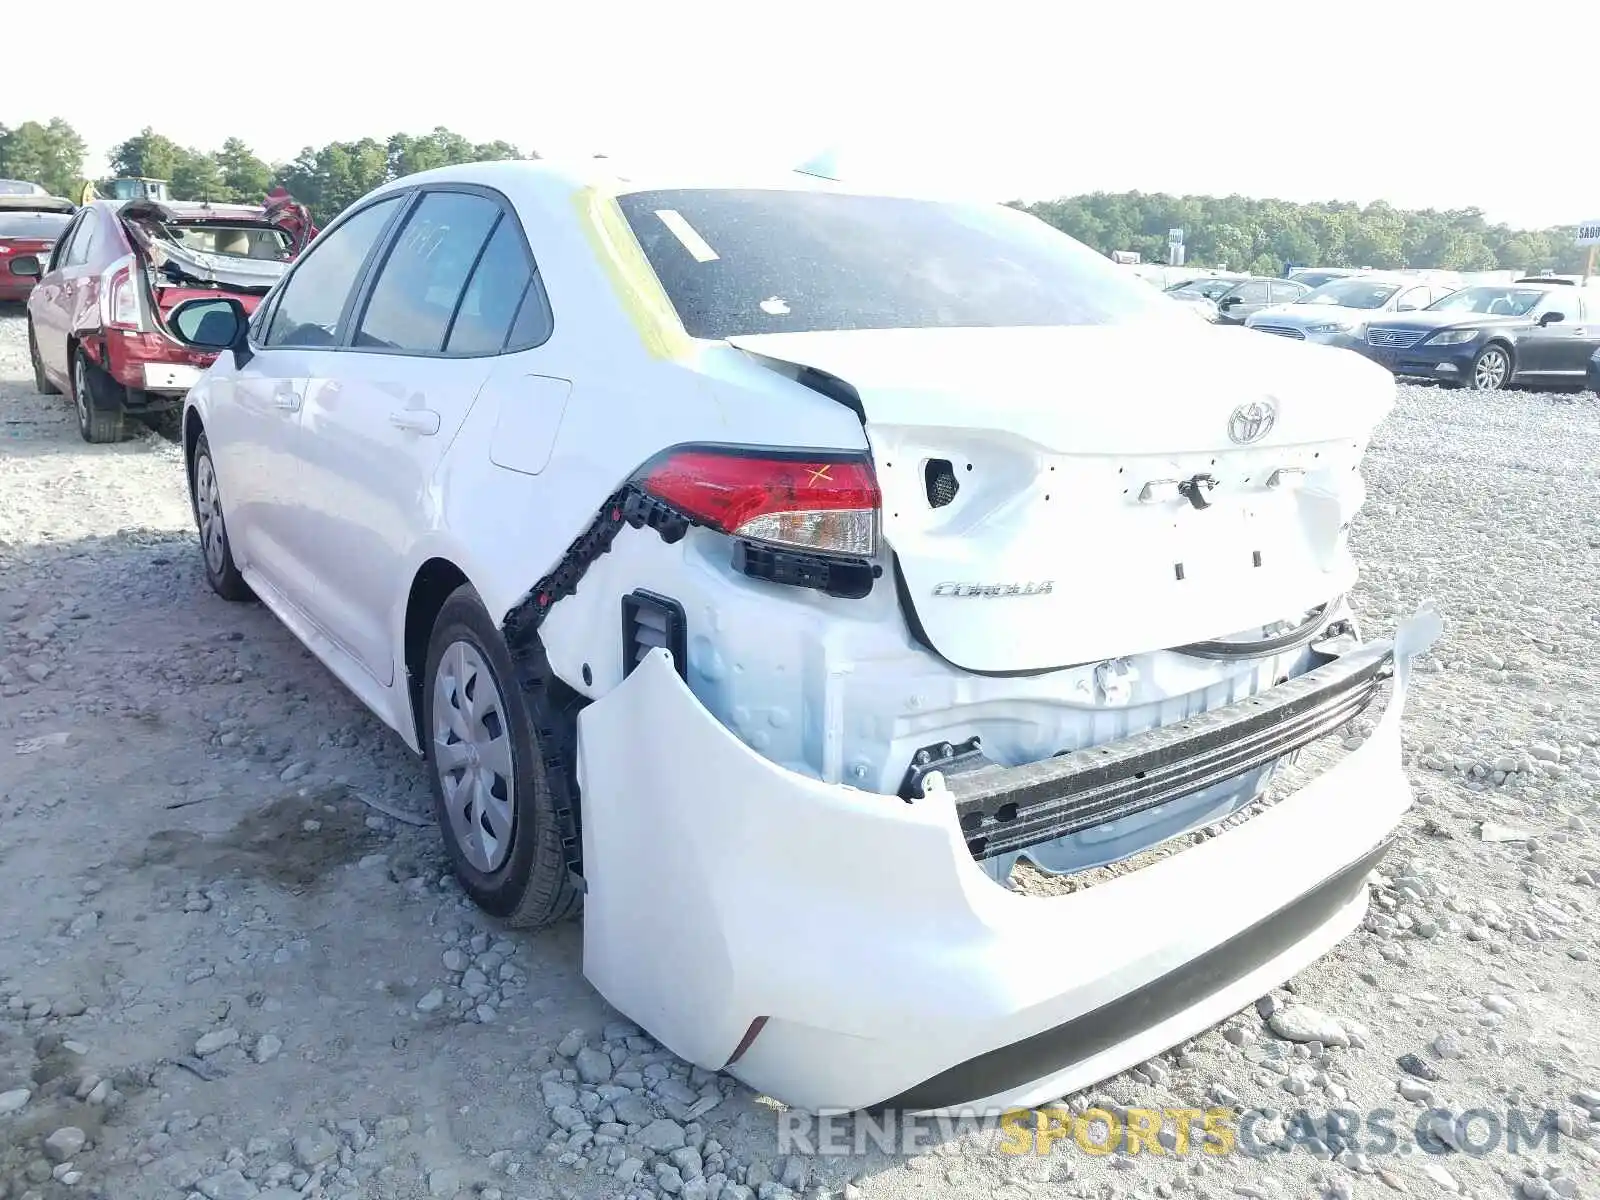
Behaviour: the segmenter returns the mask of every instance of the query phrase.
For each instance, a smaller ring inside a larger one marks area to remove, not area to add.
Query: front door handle
[[[298,391],[289,387],[281,387],[274,392],[273,399],[274,407],[287,412],[297,412],[301,406],[302,398]]]
[[[405,409],[391,412],[389,416],[390,424],[400,430],[424,436],[431,436],[437,433],[440,427],[440,415],[435,411],[423,409]]]

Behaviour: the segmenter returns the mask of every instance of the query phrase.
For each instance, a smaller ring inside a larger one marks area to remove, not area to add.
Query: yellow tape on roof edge
[[[647,350],[657,358],[676,359],[686,356],[694,345],[613,197],[591,187],[576,192],[574,199],[580,221],[596,255],[604,267],[621,304],[634,324]]]

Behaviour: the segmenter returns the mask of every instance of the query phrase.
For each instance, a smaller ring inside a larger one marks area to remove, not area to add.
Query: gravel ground
[[[1369,457],[1370,503],[1357,529],[1363,620],[1380,634],[1424,598],[1437,599],[1450,628],[1423,670],[1407,720],[1407,756],[1419,803],[1374,885],[1372,918],[1331,956],[1219,1028],[1071,1101],[1073,1109],[1217,1108],[1267,1113],[1239,1143],[1279,1143],[1279,1152],[1212,1154],[1167,1132],[1139,1153],[1090,1155],[1068,1139],[1047,1154],[1004,1154],[995,1133],[922,1125],[920,1153],[786,1154],[775,1107],[729,1080],[687,1068],[612,1013],[583,983],[575,925],[532,935],[501,930],[466,903],[444,868],[420,767],[263,609],[220,602],[203,583],[177,449],[151,432],[112,448],[81,443],[65,400],[32,392],[21,314],[0,311],[0,1178],[0,1200],[294,1197],[681,1197],[685,1200],[1044,1196],[1345,1197],[1368,1194],[1576,1197],[1600,1178],[1600,974],[1597,970],[1600,619],[1591,572],[1600,543],[1600,415],[1592,396],[1474,395],[1407,387]],[[1556,1140],[1511,1155],[1481,1117],[1462,1139],[1440,1118],[1419,1141],[1410,1133],[1429,1108],[1556,1119]],[[1396,1147],[1364,1126],[1347,1138],[1322,1117],[1346,1108],[1394,1127]]]

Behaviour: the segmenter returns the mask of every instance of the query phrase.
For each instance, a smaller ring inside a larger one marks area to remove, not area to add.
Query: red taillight
[[[646,492],[693,518],[730,535],[809,551],[870,558],[876,551],[877,515],[881,497],[870,462],[861,455],[825,454],[805,456],[748,450],[692,448],[669,451],[642,469],[635,480]]]
[[[105,325],[110,328],[129,330],[140,330],[140,313],[135,279],[131,265],[114,266],[106,273],[105,292]]]

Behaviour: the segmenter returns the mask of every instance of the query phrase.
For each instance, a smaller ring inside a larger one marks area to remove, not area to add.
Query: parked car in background
[[[1364,341],[1367,324],[1381,313],[1420,311],[1456,289],[1420,282],[1410,277],[1375,273],[1338,278],[1321,285],[1289,305],[1263,309],[1245,319],[1246,327],[1281,336],[1349,348],[1359,348]]]
[[[27,180],[0,179],[0,196],[26,196],[47,197],[51,194],[46,188],[39,184]]]
[[[0,192],[0,302],[26,301],[54,245],[77,207],[66,199],[30,192]]]
[[[1362,268],[1333,268],[1304,267],[1291,270],[1288,274],[1289,279],[1302,283],[1311,288],[1315,288],[1333,280],[1364,273]]]
[[[1421,311],[1369,325],[1362,352],[1402,377],[1432,379],[1448,385],[1493,390],[1519,383],[1554,385],[1583,383],[1589,358],[1600,346],[1600,289],[1536,279],[1517,283],[1462,288]]]
[[[1600,348],[1590,357],[1587,367],[1586,384],[1590,391],[1600,394]]]
[[[1188,282],[1167,290],[1165,294],[1180,301],[1209,305],[1208,318],[1218,325],[1242,325],[1250,315],[1270,306],[1292,302],[1306,295],[1311,289],[1298,282],[1278,278],[1246,276],[1229,276]]]
[[[185,393],[216,356],[173,340],[166,316],[182,301],[199,296],[228,295],[249,312],[280,278],[304,244],[304,229],[293,235],[260,207],[135,201],[93,201],[80,209],[60,238],[28,301],[29,346],[37,388],[46,394],[65,389],[75,402],[81,435],[90,442],[114,442],[123,436],[125,414],[157,416],[177,411]]]
[[[253,318],[235,296],[189,299],[169,323],[217,361],[187,397],[182,439],[206,577],[227,600],[258,598],[427,763],[442,839],[463,888],[489,914],[534,927],[584,911],[582,970],[607,1000],[679,1056],[801,1109],[1024,1107],[1088,1087],[1212,1025],[1304,968],[1362,922],[1371,872],[1411,802],[1399,735],[1411,661],[1442,629],[1431,610],[1399,623],[1394,641],[1363,642],[1345,597],[1358,578],[1345,530],[1363,502],[1362,449],[1395,400],[1391,376],[1355,355],[1215,330],[1063,232],[1011,207],[845,189],[802,173],[724,181],[610,175],[601,163],[499,162],[444,167],[390,182],[358,201],[321,233]],[[1236,823],[1286,756],[1337,732],[1365,710],[1375,715],[1364,743],[1265,810]],[[1041,897],[1007,885],[1018,862],[1058,875],[1137,857],[1166,848],[1093,887]]]

